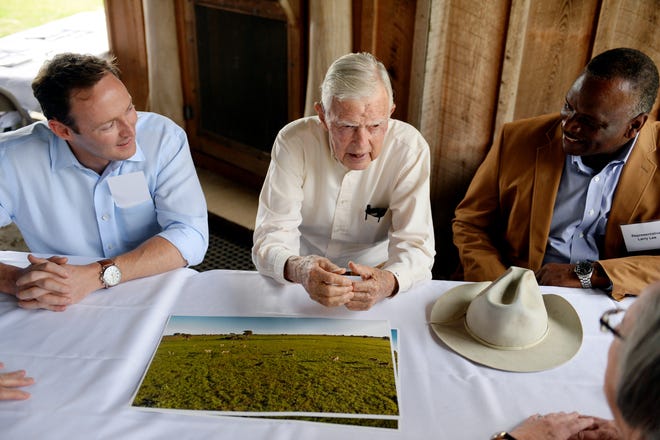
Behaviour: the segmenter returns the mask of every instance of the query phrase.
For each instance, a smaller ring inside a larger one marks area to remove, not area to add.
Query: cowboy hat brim
[[[556,367],[570,360],[578,351],[582,342],[583,334],[581,322],[577,313],[570,303],[561,296],[550,294],[542,295],[548,316],[548,331],[544,338],[534,346],[518,350],[492,348],[481,343],[472,337],[465,328],[465,314],[470,303],[490,282],[464,284],[449,290],[436,301],[432,309],[430,322],[435,333],[444,343],[457,353],[477,363],[505,371],[524,372],[540,371]]]

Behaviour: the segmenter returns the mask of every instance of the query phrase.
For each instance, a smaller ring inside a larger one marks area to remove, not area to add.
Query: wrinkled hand
[[[332,307],[339,306],[345,304],[353,298],[353,287],[351,281],[342,275],[346,270],[337,266],[326,258],[314,255],[304,257],[295,256],[288,259],[285,265],[285,278],[290,281],[302,284],[305,289],[308,293],[311,299],[325,306]]]
[[[608,420],[595,417],[592,417],[593,421],[592,425],[572,436],[571,436],[569,440],[622,440],[623,437],[613,420]]]
[[[542,266],[535,274],[539,285],[557,286],[564,287],[580,288],[582,287],[580,282],[573,270],[574,264],[549,263]]]
[[[91,292],[100,288],[99,270],[97,262],[81,266],[66,264],[66,257],[52,257],[48,259],[40,259],[29,254],[28,258],[31,264],[16,281],[17,290],[16,296],[19,300],[18,306],[28,309],[47,309],[53,311],[64,311],[68,305],[78,303]]]
[[[17,387],[29,386],[34,383],[34,379],[30,377],[26,377],[26,373],[24,370],[14,371],[15,372],[0,373],[0,400],[24,400],[30,397],[30,393],[17,389]],[[4,364],[0,363],[0,369],[4,368]]]
[[[392,273],[388,271],[372,267],[349,262],[349,267],[354,275],[361,276],[361,281],[353,281],[353,288],[354,296],[345,306],[351,310],[368,310],[379,301],[390,296],[398,291],[398,284],[396,279]]]
[[[593,425],[594,421],[592,417],[583,416],[575,412],[569,413],[559,412],[557,413],[552,413],[542,416],[537,414],[528,418],[514,430],[510,434],[518,440],[566,440]]]

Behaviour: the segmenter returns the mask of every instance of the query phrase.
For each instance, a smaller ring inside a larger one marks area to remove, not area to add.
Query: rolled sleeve
[[[195,265],[201,263],[207,250],[209,240],[207,207],[205,199],[193,162],[185,133],[181,130],[176,135],[177,148],[170,151],[169,157],[164,154],[160,154],[161,168],[157,175],[157,184],[155,189],[154,198],[157,220],[162,229],[158,235],[172,243],[178,250],[189,265]]]

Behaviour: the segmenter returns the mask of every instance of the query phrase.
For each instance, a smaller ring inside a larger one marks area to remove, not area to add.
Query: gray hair
[[[389,97],[390,109],[393,105],[393,93],[389,76],[384,65],[368,52],[347,54],[335,60],[328,70],[321,85],[321,101],[326,113],[330,108],[333,98],[340,100],[364,98],[373,95],[380,84],[384,86]]]
[[[658,415],[658,396],[660,396],[660,282],[649,288],[639,300],[644,301],[644,307],[638,310],[632,331],[625,337],[620,358],[618,387],[616,395],[616,402],[622,416],[628,425],[642,433],[646,439],[660,439],[660,419]]]

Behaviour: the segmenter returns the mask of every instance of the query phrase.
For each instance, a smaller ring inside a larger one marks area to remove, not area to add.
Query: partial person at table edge
[[[31,252],[53,257],[43,259],[29,254],[29,267],[22,268],[0,263],[0,291],[17,296],[20,307],[60,311],[80,301],[90,293],[104,287],[109,288],[120,282],[152,275],[201,262],[208,246],[208,229],[206,203],[192,160],[186,133],[166,116],[136,111],[130,94],[121,80],[115,62],[89,55],[66,53],[57,55],[43,65],[31,86],[47,120],[0,135],[0,225],[16,224]],[[97,261],[84,265],[68,264],[66,255],[89,257]]]
[[[366,310],[383,299],[408,290],[418,281],[430,279],[435,250],[429,191],[430,155],[428,144],[417,130],[409,124],[390,118],[395,108],[390,80],[384,65],[369,53],[351,53],[338,58],[329,68],[321,85],[321,101],[315,104],[316,116],[304,117],[289,124],[280,131],[274,143],[269,169],[260,195],[252,253],[254,263],[259,272],[282,283],[292,282],[302,284],[312,299],[326,306],[345,306],[352,310]],[[349,272],[356,277],[352,279],[343,276]]]
[[[659,227],[652,222],[660,220],[660,122],[648,120],[658,91],[658,71],[654,62],[641,51],[625,48],[618,48],[603,52],[591,60],[569,89],[561,112],[505,124],[475,175],[462,202],[458,205],[453,222],[454,243],[458,248],[462,273],[456,277],[468,281],[494,280],[510,266],[526,267],[535,271],[540,284],[570,287],[601,288],[619,300],[627,294],[638,294],[646,285],[660,278],[660,246],[654,245],[641,250],[635,245],[627,246],[623,234],[631,238],[649,227],[655,228],[656,236],[660,235]],[[628,225],[633,231],[622,232],[622,225]]]
[[[651,440],[660,438],[660,418],[658,418],[658,397],[660,393],[660,304],[660,282],[647,287],[628,309],[619,325],[613,322],[614,317],[623,315],[624,309],[614,309],[606,312],[601,319],[601,327],[613,333],[613,340],[610,346],[603,389],[615,420],[608,420],[582,415],[576,412],[570,413],[553,413],[542,416],[538,414],[530,417],[509,433],[503,432],[495,434],[491,439],[529,440]]]
[[[15,370],[17,371],[5,372],[0,372],[0,401],[5,400],[27,400],[31,394],[18,388],[31,385],[35,382],[33,378],[26,376],[25,370]],[[4,364],[0,361],[0,369],[4,369]]]

